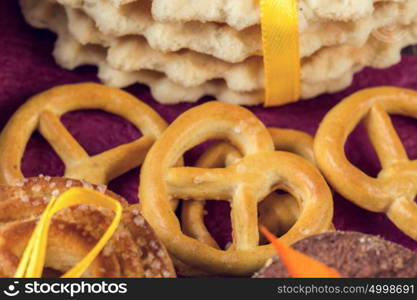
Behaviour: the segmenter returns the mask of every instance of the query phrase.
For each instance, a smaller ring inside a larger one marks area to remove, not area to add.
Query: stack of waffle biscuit
[[[264,103],[264,80],[259,0],[253,0],[27,0],[19,0],[26,20],[34,27],[50,29],[58,35],[54,53],[55,59],[61,66],[71,69],[88,64],[97,66],[100,79],[106,84],[118,87],[124,87],[137,82],[149,85],[155,99],[162,103],[194,102],[205,95],[211,95],[222,101],[248,105]],[[302,94],[303,100],[323,93],[338,91],[350,85],[354,74],[367,66],[385,68],[399,62],[401,48],[417,42],[417,0],[299,0],[299,16]]]

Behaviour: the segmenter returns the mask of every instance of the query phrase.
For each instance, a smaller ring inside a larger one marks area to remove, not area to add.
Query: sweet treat
[[[295,198],[290,194],[280,194],[273,192],[258,204],[258,222],[265,226],[276,234],[283,235],[294,225],[300,214],[299,204]],[[199,201],[187,200],[182,203],[181,208],[181,224],[182,230],[185,234],[217,249],[222,249],[205,225],[204,218],[207,212],[205,209],[205,201]],[[314,163],[313,142],[313,138],[309,135],[300,131],[274,128],[268,128],[269,132],[273,140],[276,150],[291,152],[299,155]],[[227,143],[217,143],[206,150],[198,159],[195,166],[201,168],[223,168],[238,162],[242,157],[239,151],[231,145]],[[183,276],[200,277],[206,277],[212,274],[206,273],[175,260],[177,272]],[[260,234],[260,243],[263,244],[266,242]],[[331,225],[330,230],[334,227]]]
[[[52,198],[57,197],[72,188],[79,187],[97,191],[119,201],[123,208],[121,220],[116,230],[102,250],[84,273],[82,277],[175,277],[175,272],[170,259],[164,247],[158,240],[136,206],[128,206],[125,200],[119,196],[106,189],[73,179],[44,177],[24,179],[14,186],[0,185],[0,225],[0,277],[12,277],[16,272],[22,255],[40,217]],[[103,235],[111,223],[114,214],[110,209],[92,205],[83,204],[66,208],[55,213],[50,225],[45,260],[45,268],[43,276],[59,275],[66,272],[85,257]]]
[[[343,277],[359,278],[380,277],[417,277],[417,254],[397,244],[385,240],[377,236],[353,232],[349,232],[335,231],[312,236],[297,242],[293,246],[293,248],[324,264],[329,267],[333,268]],[[290,277],[288,270],[284,265],[281,259],[276,256],[254,275],[255,278],[275,278]]]
[[[104,83],[119,87],[124,87],[136,82],[144,83],[150,86],[154,97],[162,103],[193,102],[206,95],[213,95],[220,101],[252,105],[264,103],[265,83],[260,26],[254,26],[241,30],[217,23],[187,22],[183,23],[160,21],[152,13],[162,6],[157,2],[136,1],[115,6],[107,1],[44,0],[40,1],[21,0],[23,12],[28,22],[36,27],[49,29],[57,33],[58,37],[54,53],[56,61],[62,66],[71,69],[87,63],[99,66],[99,77]],[[351,84],[353,74],[367,66],[385,68],[397,62],[402,48],[417,41],[414,18],[417,14],[417,0],[400,1],[367,2],[360,8],[351,6],[331,5],[331,12],[321,13],[318,5],[299,0],[300,9],[301,97],[305,99],[326,92],[335,92]],[[255,15],[259,15],[258,7],[251,4]],[[193,1],[184,6],[194,6]],[[229,49],[238,53],[227,53]],[[285,104],[286,99],[277,104]]]
[[[158,13],[155,8],[161,5],[156,1],[141,2],[136,0],[127,5],[114,6],[108,1],[98,0],[54,0],[66,8],[70,22],[75,26],[70,26],[74,35],[82,37],[82,43],[103,43],[103,46],[108,46],[113,38],[132,36],[143,36],[148,44],[154,49],[163,52],[174,52],[184,49],[213,56],[227,62],[237,63],[253,56],[263,56],[262,48],[259,5],[256,1],[246,6],[252,11],[244,16],[244,21],[249,20],[248,15],[255,13],[258,20],[251,26],[241,26],[237,27],[229,26],[223,22],[207,20],[177,20],[173,22],[159,19]],[[308,4],[304,1],[298,1],[299,9],[301,49],[301,58],[309,57],[322,48],[345,44],[355,46],[360,46],[372,35],[388,28],[410,24],[416,12],[416,1],[380,1],[380,3],[365,1],[351,5],[344,3],[337,3],[331,12],[327,16],[323,15],[325,8],[320,8],[319,4]],[[177,10],[171,7],[174,17],[196,4],[196,0],[190,0],[185,4],[178,1],[170,1],[168,5],[177,6]],[[241,2],[229,3],[231,9],[239,10]],[[198,3],[199,7],[192,10],[197,13],[207,3]],[[82,29],[81,24],[87,25],[88,29]],[[218,1],[217,5],[225,1]],[[206,13],[207,9],[201,12]]]
[[[292,277],[299,278],[339,278],[341,277],[340,273],[336,270],[320,262],[309,256],[294,249],[278,239],[264,227],[261,225],[260,230],[263,234],[273,245],[279,257]]]
[[[259,2],[247,0],[238,1],[228,0],[217,0],[209,2],[202,0],[187,0],[187,6],[182,6],[180,1],[158,0],[152,0],[152,13],[155,19],[163,21],[177,21],[184,22],[193,21],[225,23],[236,29],[241,29],[255,25],[260,23],[260,17]],[[329,0],[320,0],[316,1],[306,0],[299,0],[301,19],[310,20],[318,19],[324,22],[335,21],[346,21],[358,19],[371,15],[376,6],[392,1],[380,0],[366,0],[358,2],[337,2]],[[115,7],[121,7],[122,5],[136,2],[136,0],[115,0],[113,3]],[[394,2],[405,2],[404,0]]]
[[[68,31],[67,26],[63,24],[66,20],[65,12],[61,10],[55,11],[45,10],[41,10],[42,21],[33,23],[35,25],[42,28],[46,26],[44,22],[50,27],[57,28],[59,37],[56,43],[55,49],[53,54],[58,64],[66,68],[71,69],[85,65],[96,65],[98,68],[98,75],[101,80],[108,85],[118,87],[128,86],[137,82],[145,83],[151,88],[152,94],[166,104],[171,104],[181,102],[193,102],[197,99],[205,95],[213,95],[220,99],[230,102],[238,102],[242,104],[252,104],[254,97],[260,104],[263,100],[263,91],[255,91],[244,93],[228,89],[224,82],[215,80],[206,82],[200,85],[188,88],[176,83],[160,73],[146,70],[131,72],[124,72],[114,68],[107,62],[107,52],[105,48],[95,45],[83,45],[76,40]],[[34,14],[38,10],[30,9],[30,14]]]
[[[417,91],[390,87],[381,87],[363,90],[345,99],[327,114],[321,124],[315,139],[314,149],[318,165],[332,186],[347,199],[365,209],[375,212],[385,213],[390,220],[404,233],[417,241],[417,205],[414,200],[416,195],[415,172],[416,168],[416,162],[409,159],[406,150],[393,125],[389,114],[397,114],[417,118]],[[369,176],[353,165],[346,157],[344,150],[344,146],[349,135],[362,120],[365,126],[372,144],[380,161],[382,169],[376,178]]]
[[[274,143],[267,129],[254,115],[244,108],[218,102],[210,102],[189,110],[175,120],[153,146],[146,158],[141,171],[139,195],[143,214],[166,246],[171,255],[186,264],[212,274],[235,275],[247,275],[259,268],[273,253],[273,247],[269,245],[259,245],[258,218],[257,204],[277,188],[282,188],[297,197],[301,204],[300,216],[294,226],[280,239],[292,243],[306,236],[328,230],[331,224],[333,208],[331,192],[320,174],[311,163],[294,154],[274,151]],[[233,228],[233,242],[228,250],[217,249],[184,234],[177,218],[170,205],[170,199],[196,200],[203,201],[208,199],[219,200],[228,200],[231,204],[231,216]],[[242,153],[242,160],[222,169],[215,169],[192,167],[175,167],[179,158],[188,150],[201,143],[211,139],[223,139],[228,141]]]
[[[95,184],[106,184],[115,178],[138,166],[142,163],[147,152],[154,142],[166,128],[166,123],[154,110],[131,95],[120,90],[92,83],[84,83],[57,87],[37,95],[32,98],[19,108],[2,131],[0,138],[0,184],[13,184],[22,179],[23,175],[20,168],[21,162],[27,142],[35,130],[39,131],[50,144],[66,165],[65,177],[86,180]],[[137,140],[91,157],[86,152],[71,135],[61,122],[60,117],[66,112],[83,109],[100,109],[127,119],[139,129],[143,136]]]

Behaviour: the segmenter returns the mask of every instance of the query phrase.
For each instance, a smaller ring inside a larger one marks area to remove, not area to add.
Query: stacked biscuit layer
[[[138,82],[149,85],[155,98],[162,103],[193,102],[205,95],[211,95],[222,101],[251,105],[263,103],[264,81],[259,5],[258,1],[248,0],[87,0],[20,0],[23,12],[28,22],[35,27],[47,28],[57,33],[58,37],[54,53],[57,62],[64,67],[71,69],[84,64],[98,65],[100,79],[110,86],[123,87]],[[302,59],[302,98],[309,98],[325,92],[333,92],[345,88],[351,83],[353,74],[367,66],[385,68],[400,61],[400,52],[403,47],[417,42],[417,0],[299,0],[300,14],[300,48]]]

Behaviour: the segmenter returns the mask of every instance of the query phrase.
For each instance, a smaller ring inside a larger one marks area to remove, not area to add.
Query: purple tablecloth
[[[14,111],[31,96],[54,86],[62,84],[90,81],[97,81],[95,67],[85,67],[72,71],[65,70],[56,65],[51,55],[55,36],[49,32],[33,29],[25,24],[15,0],[1,0],[0,5],[0,128],[2,128]],[[345,91],[332,95],[324,95],[312,100],[276,108],[255,107],[250,109],[268,126],[298,129],[314,135],[321,120],[328,110],[349,94],[363,88],[381,85],[391,85],[417,89],[417,57],[404,56],[401,63],[387,70],[376,70],[366,69],[355,77],[354,84]],[[63,122],[89,154],[95,154],[135,139],[141,134],[131,125],[118,117],[101,112],[74,112],[64,115]],[[417,251],[417,243],[398,231],[384,215],[365,211],[335,194],[335,212],[334,223],[338,230],[354,230],[380,235],[390,240],[398,242]],[[52,150],[38,134],[34,134],[28,145],[22,168],[26,176],[32,176],[40,174],[63,175],[64,165]],[[380,167],[374,152],[371,147],[363,128],[359,127],[350,138],[346,148],[348,156],[352,162],[370,175],[376,175]],[[221,244],[225,244],[229,239],[230,223],[227,204],[216,205],[209,202],[207,209],[209,213],[206,222]],[[156,109],[168,122],[172,122],[179,114],[193,106],[189,104],[166,106],[159,104],[153,100],[147,87],[135,84],[127,90]],[[411,158],[417,158],[417,124],[415,120],[394,116],[394,122]],[[138,170],[134,170],[112,182],[109,187],[132,202],[137,201]],[[197,149],[187,157],[192,160],[198,153]]]

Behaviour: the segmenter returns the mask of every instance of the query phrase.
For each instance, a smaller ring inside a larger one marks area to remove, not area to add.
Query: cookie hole
[[[89,155],[93,156],[124,144],[129,143],[141,137],[141,134],[137,128],[127,121],[115,115],[100,111],[92,110],[90,111],[76,111],[65,114],[62,118],[62,123]],[[55,176],[62,176],[64,173],[64,165],[58,156],[45,139],[36,131],[30,139],[25,151],[22,161],[22,170],[25,176],[36,176],[40,174]]]
[[[345,145],[345,151],[347,159],[355,166],[361,170],[369,176],[376,178],[381,170],[381,165],[377,156],[374,148],[369,138],[365,127],[362,121],[349,136]]]
[[[96,155],[119,146],[136,140],[142,136],[142,133],[131,123],[125,119],[116,115],[99,110],[83,110],[81,111],[72,111],[62,116],[61,120],[64,125],[71,134],[85,150],[91,156]],[[136,168],[110,181],[108,185],[109,189],[122,196],[131,204],[138,202],[138,181],[140,168]]]
[[[208,150],[222,142],[222,140],[216,139],[213,139],[206,141],[192,148],[185,152],[183,156],[184,158],[184,162],[185,166],[191,167],[195,167],[197,163],[202,161],[201,159],[207,151]],[[201,167],[208,168],[221,168],[225,167],[225,163],[219,159],[220,160],[216,163],[218,164],[213,165],[207,162],[212,160],[205,160],[206,162],[202,165],[200,164]]]
[[[381,165],[376,153],[362,122],[352,133],[348,139],[345,148],[346,155],[351,163],[360,169],[369,176],[376,178],[381,170]],[[409,159],[413,160],[417,158],[417,120],[413,118],[397,115],[390,115],[393,124],[398,136],[403,144]]]
[[[136,168],[118,177],[113,180],[108,184],[108,188],[112,191],[121,196],[125,198],[130,204],[134,204],[139,202],[138,195],[139,180],[140,168]]]
[[[38,176],[42,174],[52,176],[64,176],[65,167],[62,161],[53,149],[43,137],[36,131],[29,140],[22,159],[21,164],[21,170],[25,177],[33,177]]]
[[[96,155],[116,147],[133,141],[141,137],[140,131],[132,124],[126,120],[113,114],[98,110],[83,110],[70,112],[62,116],[61,121],[67,129],[90,156]],[[21,164],[21,170],[25,177],[30,177],[39,176],[40,174],[52,176],[63,176],[65,172],[65,165],[51,146],[39,132],[35,132],[30,139],[24,153]],[[137,194],[139,171],[139,167],[120,176],[109,183],[109,188],[124,197],[131,203],[136,203],[138,200]]]
[[[413,118],[403,116],[395,115],[391,115],[392,120],[395,127],[397,131],[399,137],[403,144],[408,155],[409,159],[413,160],[417,159],[417,120]]]
[[[297,220],[300,209],[297,200],[285,191],[281,190],[276,190],[258,204],[258,219],[261,224],[265,226],[274,234],[279,237],[288,232]],[[230,244],[234,240],[232,239],[231,208],[229,201],[216,201],[212,200],[205,203],[205,211],[204,222],[210,234],[221,248],[222,249],[227,249]],[[260,245],[270,244],[260,233]]]
[[[229,244],[232,243],[232,238],[231,211],[231,207],[228,201],[213,201],[206,201],[205,205],[205,209],[206,213],[204,217],[204,222],[208,230],[221,249],[226,249]]]
[[[276,236],[280,237],[287,233],[291,229],[298,219],[300,211],[300,207],[297,199],[287,192],[283,190],[276,190],[271,193],[262,201],[258,205],[258,217],[259,223],[263,225],[272,233]],[[270,244],[269,243],[266,238],[260,233],[260,245]]]
[[[61,120],[64,125],[71,134],[85,150],[90,156],[96,155],[121,145],[129,143],[141,137],[142,135],[136,127],[128,121],[116,115],[99,110],[84,110],[82,111],[73,111],[63,115]]]

